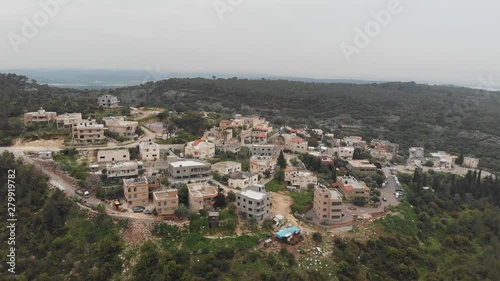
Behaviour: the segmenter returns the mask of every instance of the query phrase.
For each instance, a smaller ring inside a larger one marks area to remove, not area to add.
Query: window
[[[252,211],[252,208],[248,208],[249,211]]]

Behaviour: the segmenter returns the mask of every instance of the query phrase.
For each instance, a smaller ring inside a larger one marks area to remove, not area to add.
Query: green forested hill
[[[369,139],[377,137],[386,138],[399,144],[404,154],[409,146],[424,146],[428,151],[437,150],[446,150],[457,154],[462,153],[481,158],[481,165],[500,171],[500,102],[500,93],[446,86],[432,86],[413,83],[353,84],[343,84],[311,83],[276,80],[216,79],[172,79],[131,87],[97,91],[85,91],[55,88],[33,84],[19,76],[0,75],[0,102],[10,105],[1,114],[8,117],[15,117],[27,110],[33,110],[41,106],[48,110],[65,111],[77,111],[88,113],[96,111],[95,98],[104,93],[110,93],[118,96],[123,105],[133,105],[159,106],[178,111],[199,110],[246,114],[257,113],[271,120],[277,125],[306,126],[321,126],[331,129],[338,134],[346,134],[357,133]],[[341,124],[362,126],[358,130],[338,129]],[[1,127],[6,126],[5,121],[1,121]],[[36,92],[28,90],[36,87]]]

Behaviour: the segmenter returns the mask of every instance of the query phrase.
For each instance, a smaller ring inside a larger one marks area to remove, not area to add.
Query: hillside
[[[400,150],[405,154],[409,146],[424,146],[428,152],[435,150],[446,150],[457,154],[462,153],[481,158],[481,166],[500,171],[500,128],[497,121],[500,117],[500,93],[446,86],[432,86],[413,83],[353,84],[342,84],[312,83],[278,80],[216,79],[172,79],[147,83],[143,85],[109,90],[81,90],[56,88],[36,84],[21,76],[0,75],[0,102],[10,105],[1,113],[3,117],[19,117],[23,112],[43,106],[46,110],[69,111],[78,111],[86,114],[96,112],[95,100],[97,96],[106,93],[117,95],[123,105],[133,106],[141,104],[148,106],[162,106],[175,111],[203,110],[226,113],[259,114],[267,118],[277,125],[324,127],[337,134],[358,134],[368,138],[385,138],[400,144]],[[7,132],[14,131],[19,134],[20,127],[10,124],[2,118],[0,129]],[[355,125],[355,129],[339,128],[339,125]]]

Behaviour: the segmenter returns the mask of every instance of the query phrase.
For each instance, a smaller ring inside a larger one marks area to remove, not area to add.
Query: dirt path
[[[287,195],[275,192],[270,191],[272,205],[271,210],[271,218],[275,215],[280,214],[284,216],[288,220],[288,224],[299,226],[303,231],[311,233],[319,230],[314,229],[307,225],[299,221],[292,215],[290,206],[294,203],[291,197]]]
[[[51,150],[54,148],[63,148],[64,146],[64,141],[63,139],[49,140],[38,140],[27,142],[25,142],[21,139],[16,139],[15,144],[14,142],[13,147],[36,147],[43,148]]]

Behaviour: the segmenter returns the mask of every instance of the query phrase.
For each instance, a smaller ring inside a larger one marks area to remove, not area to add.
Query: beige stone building
[[[97,153],[97,162],[100,163],[121,162],[126,161],[130,161],[130,153],[128,149],[120,149],[116,150],[99,150]]]
[[[294,169],[290,168],[288,168],[284,170],[284,179],[287,184],[288,185],[297,187],[301,189],[307,189],[309,185],[316,185],[318,182],[317,176],[312,172],[308,171],[298,171]]]
[[[228,185],[235,188],[239,187],[240,189],[246,188],[252,185],[258,184],[258,176],[257,174],[253,174],[249,172],[237,172],[229,174]]]
[[[468,157],[464,157],[463,166],[473,168],[477,168],[479,164],[479,160],[478,158]]]
[[[375,175],[377,171],[377,167],[373,164],[372,164],[367,160],[349,160],[348,163],[347,167],[349,171],[358,175]]]
[[[270,157],[264,156],[252,156],[250,159],[250,172],[254,174],[262,174],[268,170],[271,174],[274,170],[274,168],[276,164],[276,160]]]
[[[147,141],[143,141],[139,143],[139,150],[142,160],[149,161],[158,160],[160,156],[160,150],[159,145],[154,142],[151,140]]]
[[[48,123],[55,122],[57,118],[57,113],[55,112],[49,112],[45,111],[42,107],[38,111],[34,112],[29,112],[24,114],[24,124],[27,125],[35,123]]]
[[[290,138],[285,138],[285,149],[289,150],[296,153],[307,153],[308,151],[308,142],[305,140],[299,137],[294,137]]]
[[[262,156],[277,157],[277,153],[276,146],[272,144],[255,144],[250,146],[249,151],[250,152],[250,156]]]
[[[313,210],[316,215],[321,219],[326,221],[337,222],[342,221],[342,194],[338,190],[334,189],[329,189],[325,187],[317,185],[314,189],[314,197]]]
[[[182,161],[170,162],[168,168],[168,174],[173,184],[174,183],[202,182],[208,181],[211,177],[211,164],[206,162],[191,160]]]
[[[105,140],[104,131],[104,124],[97,124],[95,119],[88,119],[72,124],[72,130],[73,140],[78,142],[93,143],[97,142],[101,142]]]
[[[117,134],[121,137],[132,139],[136,138],[138,136],[136,133],[136,129],[138,126],[138,122],[136,121],[128,121],[127,122],[126,117],[104,117],[103,120],[108,128],[109,131]]]
[[[108,178],[127,177],[131,177],[136,176],[138,175],[139,167],[139,163],[134,161],[130,161],[126,162],[118,162],[106,165],[106,174]]]
[[[215,156],[215,144],[207,141],[197,140],[196,140],[186,144],[185,148],[185,152],[186,157],[191,158],[193,158],[201,160],[209,159]]]
[[[116,96],[110,95],[104,95],[98,98],[98,105],[102,107],[109,108],[119,107],[118,106],[118,100]]]
[[[158,215],[173,215],[178,207],[178,189],[166,189],[168,190],[153,192],[153,201]]]
[[[241,163],[233,161],[222,161],[224,162],[220,162],[213,164],[212,164],[211,168],[212,172],[218,171],[217,172],[221,175],[225,175],[236,172],[241,172]]]
[[[130,206],[134,207],[139,206],[143,206],[147,205],[149,200],[148,197],[149,192],[148,185],[148,180],[144,177],[137,177],[139,178],[125,179],[123,181],[123,185],[125,198]]]
[[[71,129],[74,123],[78,123],[82,121],[82,114],[80,113],[66,113],[64,114],[58,115],[56,119],[56,124],[58,129]]]
[[[342,177],[337,177],[337,184],[340,190],[346,198],[348,200],[352,200],[357,197],[362,197],[369,200],[370,196],[370,190],[363,181],[359,181],[351,176],[344,176]]]
[[[189,192],[189,201],[190,209],[195,212],[202,210],[209,210],[213,209],[213,206],[215,202],[215,198],[218,194],[218,187],[212,186],[207,183],[194,183],[190,184],[186,184]]]

